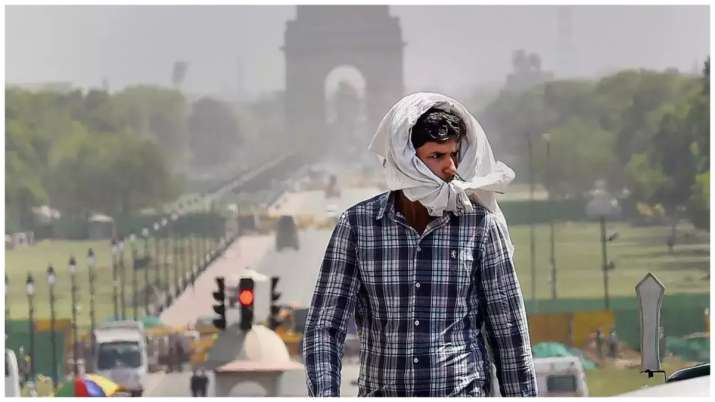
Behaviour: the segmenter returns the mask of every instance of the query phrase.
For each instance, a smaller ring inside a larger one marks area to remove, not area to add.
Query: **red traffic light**
[[[254,294],[253,290],[247,289],[245,289],[240,291],[239,296],[239,301],[241,305],[245,307],[252,306],[253,304],[254,298]]]

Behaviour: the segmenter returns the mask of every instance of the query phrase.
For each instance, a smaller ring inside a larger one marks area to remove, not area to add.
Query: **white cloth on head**
[[[451,98],[441,94],[421,92],[406,96],[396,103],[383,118],[369,146],[369,150],[375,153],[385,170],[386,184],[391,191],[401,190],[410,201],[418,201],[425,206],[431,216],[442,216],[445,211],[450,211],[458,215],[473,210],[470,198],[496,215],[498,222],[507,236],[509,252],[513,256],[513,246],[508,236],[506,221],[497,203],[495,192],[503,193],[506,187],[515,177],[514,171],[502,162],[495,161],[490,145],[480,124],[462,104]],[[411,131],[418,118],[432,107],[455,113],[465,122],[466,134],[461,140],[457,172],[465,181],[455,179],[447,183],[432,172],[418,157],[411,141]]]

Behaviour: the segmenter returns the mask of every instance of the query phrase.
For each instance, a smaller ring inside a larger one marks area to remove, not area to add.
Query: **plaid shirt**
[[[359,396],[489,396],[491,361],[485,343],[487,336],[502,396],[537,396],[536,381],[522,296],[511,259],[508,255],[504,236],[493,215],[480,205],[475,204],[474,212],[460,215],[449,213],[431,220],[421,236],[394,207],[394,193],[385,193],[349,208],[339,219],[326,250],[306,323],[303,347],[309,396],[338,396],[340,392],[342,348],[349,320],[354,314],[360,337],[360,355]]]

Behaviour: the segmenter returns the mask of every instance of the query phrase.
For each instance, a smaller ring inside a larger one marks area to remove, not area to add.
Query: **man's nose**
[[[450,175],[454,175],[456,172],[456,163],[453,157],[449,157],[448,160],[447,164],[445,167],[444,172]]]

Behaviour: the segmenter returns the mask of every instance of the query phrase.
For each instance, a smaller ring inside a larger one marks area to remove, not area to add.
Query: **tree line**
[[[86,218],[94,212],[112,215],[124,215],[171,201],[182,192],[185,174],[190,168],[215,165],[227,161],[240,143],[238,120],[229,104],[210,98],[202,98],[190,104],[179,91],[153,86],[135,86],[116,93],[99,90],[59,92],[47,90],[31,91],[15,87],[6,88],[6,232],[31,229],[33,225],[32,207],[46,205],[59,210],[65,216]]]
[[[621,71],[597,80],[553,80],[540,83],[523,90],[504,90],[478,114],[500,158],[513,165],[523,181],[528,178],[527,140],[532,139],[535,174],[553,196],[561,198],[584,197],[598,179],[605,179],[609,190],[616,195],[626,194],[631,200],[645,206],[660,208],[666,215],[673,216],[684,210],[694,224],[701,227],[709,227],[709,57],[700,75],[680,73],[676,70],[654,71],[643,69]],[[550,161],[545,160],[546,139],[550,142]]]

